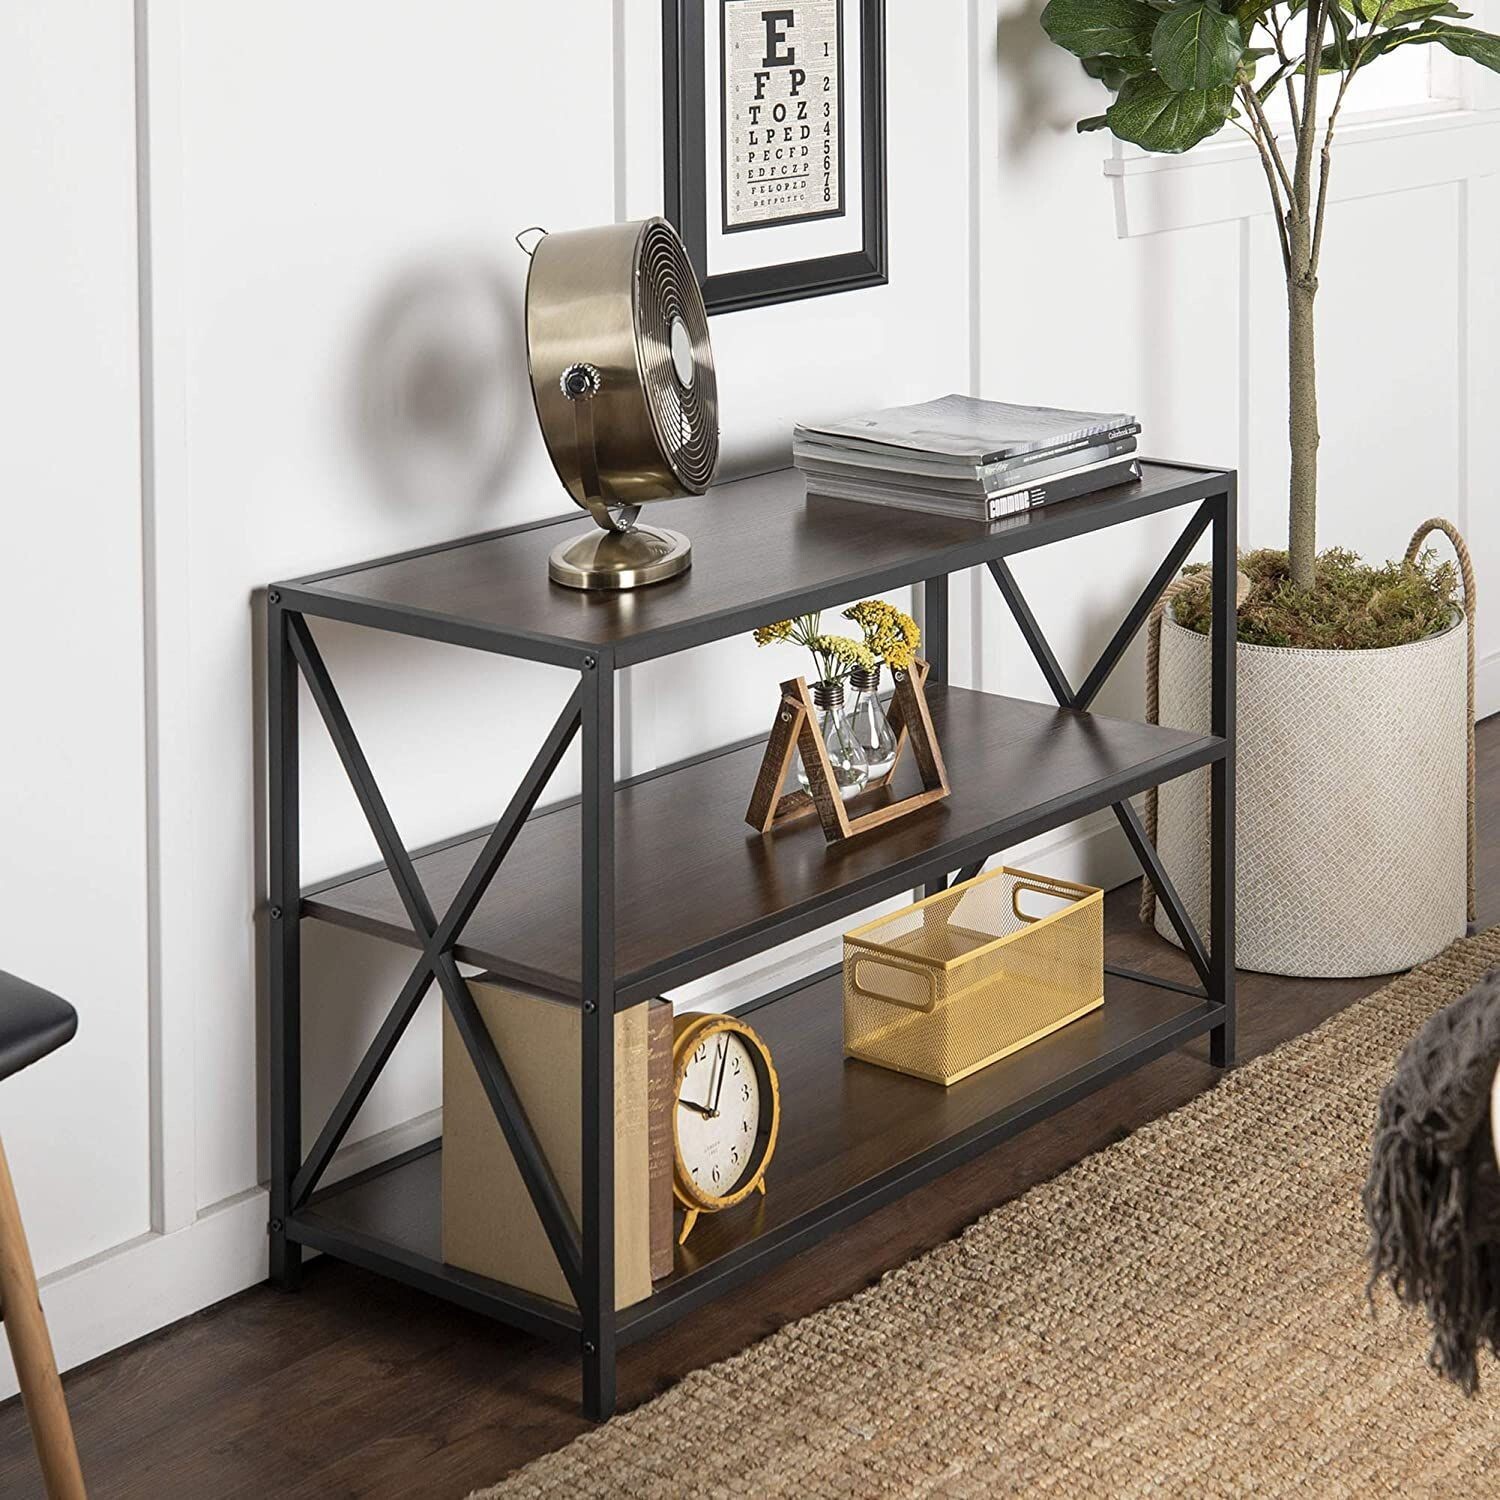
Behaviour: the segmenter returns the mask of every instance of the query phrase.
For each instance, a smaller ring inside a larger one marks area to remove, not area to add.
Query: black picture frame
[[[704,6],[720,0],[662,0],[664,160],[664,214],[681,235],[698,276],[710,315],[880,285],[887,283],[887,229],[885,67],[885,0],[844,0],[861,15],[862,244],[859,250],[825,257],[773,263],[751,269],[710,275],[707,266],[707,129]]]

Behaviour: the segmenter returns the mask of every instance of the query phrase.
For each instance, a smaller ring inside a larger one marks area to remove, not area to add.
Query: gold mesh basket
[[[851,931],[844,936],[844,1034],[846,1055],[947,1086],[1103,1005],[1103,890],[1002,867]]]

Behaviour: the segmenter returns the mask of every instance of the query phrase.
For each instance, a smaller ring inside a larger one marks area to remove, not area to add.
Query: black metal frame
[[[1200,977],[1198,986],[1111,967],[1110,972],[1199,998],[1205,1012],[1165,1024],[1005,1118],[992,1119],[714,1262],[665,1296],[617,1313],[614,1292],[613,1029],[616,1009],[645,997],[623,994],[615,963],[615,685],[625,652],[472,629],[463,622],[363,603],[358,623],[553,663],[577,673],[576,687],[442,917],[433,910],[307,624],[307,616],[352,617],[343,599],[307,579],[268,590],[269,949],[271,1073],[270,1271],[289,1290],[299,1285],[302,1245],[339,1255],[530,1331],[577,1341],[583,1361],[583,1409],[598,1420],[614,1410],[616,1348],[651,1333],[701,1303],[1122,1073],[1206,1031],[1215,1064],[1229,1067],[1234,1057],[1233,892],[1235,476],[1187,470],[1195,476],[1172,504],[1198,503],[1187,526],[1077,691],[1069,683],[1004,559],[1034,542],[997,532],[976,548],[992,574],[1059,705],[1085,711],[1144,623],[1155,599],[1209,525],[1213,528],[1212,753],[1204,756],[1211,774],[1211,943],[1197,933],[1128,800],[1111,804]],[[347,1227],[332,1228],[317,1212],[318,1184],[356,1114],[435,979],[462,1038],[577,1303],[575,1309],[424,1258]],[[582,980],[583,1215],[576,1223],[454,958],[461,935],[574,738],[582,742]],[[299,678],[320,713],[406,910],[420,956],[315,1142],[304,1155],[301,1136],[300,925],[304,912],[299,870]],[[949,676],[948,574],[923,577],[926,649],[934,682]],[[671,651],[721,638],[735,628],[721,618],[672,635]],[[763,950],[787,935],[783,923],[767,922],[752,946]],[[1059,537],[1093,529],[1082,511],[1059,524]],[[1094,527],[1126,518],[1127,507],[1100,505]],[[947,878],[930,861],[918,874],[937,890]],[[805,591],[803,608],[825,603],[823,586]],[[827,907],[835,917],[859,895],[845,893]],[[724,951],[723,964],[743,956],[744,942]]]
[[[1213,526],[1213,614],[1211,644],[1211,733],[1233,744],[1234,730],[1235,495],[1230,491],[1204,499],[1077,690],[1072,688],[1003,556],[986,564],[1059,706],[1085,712],[1146,622],[1157,599],[1179,571],[1206,528]],[[1151,883],[1201,981],[1201,988],[1174,985],[1224,1008],[1224,1023],[1211,1032],[1211,1061],[1220,1068],[1232,1065],[1234,1048],[1233,975],[1233,755],[1216,760],[1211,767],[1210,857],[1211,865],[1210,930],[1214,937],[1211,950],[1198,932],[1130,800],[1121,800],[1111,806],[1143,871]],[[1110,967],[1110,971],[1142,982],[1163,983],[1154,977]]]
[[[708,313],[715,314],[885,284],[887,280],[887,227],[884,0],[846,0],[862,11],[862,249],[813,259],[768,264],[744,271],[710,274],[707,269],[706,120],[703,0],[662,0],[664,163],[664,214],[680,232],[700,281]]]

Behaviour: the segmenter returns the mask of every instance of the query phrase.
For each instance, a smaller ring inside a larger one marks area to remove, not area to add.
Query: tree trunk
[[[1291,462],[1290,476],[1289,559],[1291,579],[1297,587],[1305,589],[1313,586],[1316,545],[1316,513],[1319,439],[1315,353],[1315,306],[1317,286],[1315,275],[1294,276],[1288,279],[1289,328],[1289,427]]]

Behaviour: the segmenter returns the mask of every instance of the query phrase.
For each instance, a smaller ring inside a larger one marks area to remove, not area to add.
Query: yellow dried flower
[[[757,628],[753,632],[753,638],[758,646],[764,646],[788,640],[791,636],[795,623],[790,619],[779,621]]]
[[[814,654],[833,668],[843,668],[841,672],[830,671],[829,675],[843,676],[855,668],[873,670],[876,664],[875,656],[869,647],[851,637],[831,635],[820,635],[811,645]]]
[[[897,670],[910,669],[920,643],[920,630],[913,618],[884,600],[872,599],[857,603],[844,611],[844,616],[861,626],[866,645],[873,654]]]

